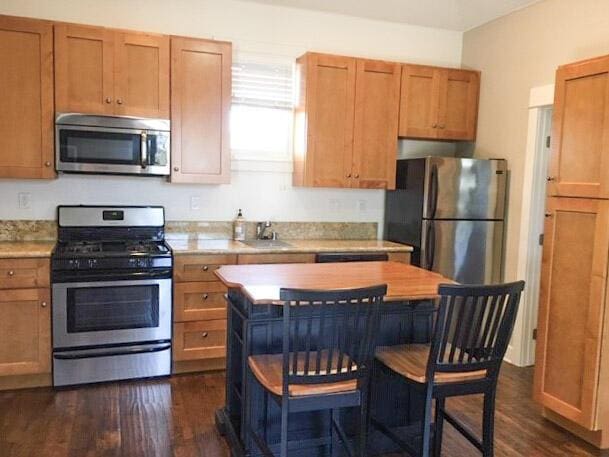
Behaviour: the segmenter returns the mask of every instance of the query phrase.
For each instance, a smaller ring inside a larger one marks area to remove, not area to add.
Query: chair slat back
[[[283,302],[283,390],[286,395],[290,384],[319,384],[350,380],[365,376],[371,364],[375,348],[375,337],[378,332],[380,308],[387,290],[386,284],[367,288],[323,291],[295,289],[281,289],[280,298]]]
[[[463,372],[481,370],[487,370],[487,377],[497,375],[513,330],[521,294],[524,288],[524,281],[495,285],[443,285],[439,286],[440,301],[427,370],[429,379],[433,381],[435,372]]]

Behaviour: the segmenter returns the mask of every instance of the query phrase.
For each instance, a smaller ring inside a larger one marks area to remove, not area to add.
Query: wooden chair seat
[[[262,386],[275,395],[281,396],[283,385],[283,354],[266,354],[262,355],[256,355],[248,357],[248,364],[252,372]],[[289,386],[289,395],[293,397],[347,392],[356,390],[357,386],[357,381],[356,379],[331,383],[311,384],[293,384]],[[331,364],[331,368],[329,373],[325,370],[321,370],[319,374],[321,375],[338,373],[336,367],[338,358],[336,353]],[[298,374],[304,375],[304,354],[298,357]],[[345,355],[343,359],[341,372],[345,373],[349,364],[349,358]],[[327,351],[322,351],[321,358],[321,367],[326,366],[328,357]],[[292,364],[293,358],[293,354],[290,354],[290,367]],[[317,353],[312,353],[312,359],[315,359]],[[309,374],[313,375],[314,373],[311,369]],[[354,363],[353,370],[357,369]]]
[[[430,346],[421,344],[411,344],[409,345],[403,345],[379,347],[376,352],[376,358],[393,371],[417,383],[427,383],[426,373],[429,356]],[[451,373],[443,372],[436,372],[434,382],[439,384],[444,383],[469,381],[481,379],[485,378],[487,374],[486,370],[476,370],[478,371],[458,372]]]

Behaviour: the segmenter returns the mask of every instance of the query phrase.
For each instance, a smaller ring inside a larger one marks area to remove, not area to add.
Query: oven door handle
[[[142,131],[141,136],[141,165],[142,169],[143,169],[147,168],[148,162],[148,148],[147,133],[146,131]]]
[[[62,360],[73,360],[86,358],[128,355],[159,352],[167,350],[171,348],[171,343],[162,343],[164,344],[140,345],[134,347],[124,348],[104,348],[68,351],[56,353],[52,354],[54,358]]]

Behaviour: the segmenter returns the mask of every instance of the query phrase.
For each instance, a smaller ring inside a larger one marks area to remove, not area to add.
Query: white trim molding
[[[539,234],[530,222],[532,216],[543,212],[543,207],[532,196],[541,172],[540,168],[542,160],[538,153],[541,149],[539,142],[545,140],[540,136],[546,127],[544,119],[544,111],[552,107],[554,95],[554,84],[531,88],[529,100],[528,130],[524,164],[523,191],[523,196],[521,204],[521,219],[516,277],[525,279],[527,286],[521,298],[520,308],[515,325],[511,342],[505,359],[518,366],[526,366],[534,364],[534,355],[535,345],[532,337],[536,319],[537,308],[535,304],[539,291],[537,287],[532,287],[532,280],[537,270],[530,262],[532,248],[538,243],[537,238]]]

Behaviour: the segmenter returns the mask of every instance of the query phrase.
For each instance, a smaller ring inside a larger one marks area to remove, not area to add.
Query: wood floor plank
[[[222,437],[216,432],[214,424],[214,411],[224,403],[224,376],[220,374],[187,374],[166,379],[113,383],[54,391],[47,388],[0,392],[0,457],[201,457],[229,457],[230,453]],[[588,457],[604,455],[596,449],[544,419],[538,406],[531,400],[532,368],[517,368],[504,363],[499,383],[497,403],[495,453],[496,457]],[[482,398],[478,396],[449,399],[446,404],[451,412],[475,430],[480,430]],[[442,457],[479,457],[479,453],[447,424],[445,431]]]

